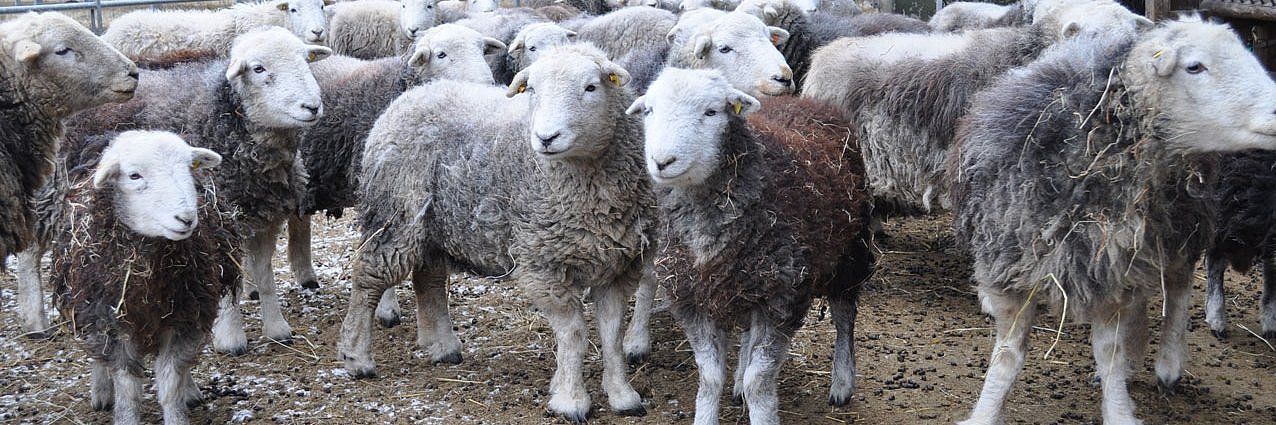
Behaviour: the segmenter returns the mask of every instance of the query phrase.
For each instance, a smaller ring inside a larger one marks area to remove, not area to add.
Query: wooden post
[[[1169,16],[1171,5],[1170,0],[1145,0],[1145,13],[1148,18],[1154,21],[1159,21]]]

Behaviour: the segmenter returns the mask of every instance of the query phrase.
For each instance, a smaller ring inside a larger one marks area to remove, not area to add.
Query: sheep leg
[[[1276,338],[1276,252],[1265,252],[1263,266],[1264,292],[1262,297],[1261,318],[1264,338],[1271,339]]]
[[[155,386],[163,415],[164,425],[179,425],[188,423],[187,411],[188,393],[187,381],[199,347],[199,342],[190,338],[189,334],[180,336],[170,329],[161,336],[161,347],[155,358]]]
[[[719,421],[719,400],[725,380],[726,368],[726,332],[710,319],[699,312],[675,312],[677,320],[681,324],[692,347],[699,372],[699,382],[696,400],[694,425],[717,425]]]
[[[752,347],[751,356],[744,378],[744,398],[747,404],[751,425],[776,425],[780,423],[778,413],[777,378],[781,367],[787,358],[793,335],[797,329],[781,329],[760,314],[755,312],[750,329]]]
[[[391,328],[396,326],[401,323],[401,309],[398,296],[395,290],[397,285],[390,285],[382,294],[375,311],[377,320],[380,325],[386,328]]]
[[[1123,304],[1107,303],[1096,308],[1091,329],[1093,352],[1096,362],[1096,369],[1103,387],[1103,396],[1102,411],[1104,424],[1115,425],[1141,424],[1134,416],[1135,406],[1128,393],[1127,382],[1129,371],[1127,344],[1126,339],[1140,333],[1146,333],[1146,321],[1139,321],[1135,316],[1145,315],[1146,302],[1142,300]],[[1145,325],[1140,329],[1140,322]]]
[[[304,215],[290,217],[287,224],[288,236],[288,259],[295,281],[299,283],[302,288],[311,289],[318,289],[319,286],[313,266],[311,231],[311,225],[312,215]]]
[[[92,409],[96,411],[104,411],[112,408],[114,404],[114,385],[112,373],[109,363],[102,359],[95,358],[92,363],[91,374],[91,383],[90,392]]]
[[[732,404],[738,406],[744,404],[744,374],[747,369],[752,358],[753,342],[750,330],[746,328],[741,331],[740,336],[740,346],[737,357],[737,366],[733,373],[734,377],[732,397]]]
[[[439,261],[414,271],[412,278],[417,307],[417,345],[428,352],[433,363],[461,364],[462,360],[461,343],[453,330],[453,323],[448,308],[447,274],[445,265]]]
[[[292,343],[292,330],[289,324],[282,314],[279,296],[274,279],[271,262],[275,252],[275,243],[279,230],[278,226],[271,226],[258,232],[248,239],[246,249],[246,256],[245,265],[259,291],[264,337],[271,341],[286,344]]]
[[[1227,263],[1224,259],[1211,255],[1206,255],[1205,265],[1207,280],[1206,321],[1214,336],[1219,339],[1224,339],[1228,336],[1226,308],[1226,299],[1224,285],[1224,273],[1227,267]]]
[[[628,380],[626,363],[621,344],[621,327],[626,309],[625,305],[629,295],[622,283],[592,287],[591,294],[594,299],[596,308],[595,315],[601,343],[602,357],[604,363],[603,388],[607,395],[610,408],[617,414],[623,416],[643,416],[647,413],[642,404],[641,396],[633,389]]]
[[[574,423],[584,423],[591,407],[591,399],[583,384],[582,371],[582,362],[588,332],[581,305],[577,302],[569,301],[555,305],[542,307],[555,334],[557,345],[556,359],[557,367],[550,384],[550,394],[549,409],[554,414],[559,415]]]
[[[1155,367],[1158,379],[1158,387],[1166,391],[1172,390],[1178,383],[1188,355],[1186,338],[1189,320],[1189,309],[1191,305],[1191,281],[1194,264],[1190,264],[1183,269],[1172,273],[1167,271],[1165,278],[1165,315],[1162,325],[1162,333],[1159,344],[1159,353]],[[1123,336],[1123,340],[1140,340],[1146,345],[1147,331]],[[1147,329],[1146,317],[1131,317],[1128,321],[1133,321],[1136,327]],[[1131,353],[1141,357],[1135,361],[1141,363],[1143,351]],[[1145,310],[1136,310],[1137,316],[1146,316]],[[1124,332],[1126,324],[1122,322]]]
[[[213,326],[213,347],[215,351],[233,356],[239,356],[247,353],[247,340],[244,322],[235,294],[227,294],[220,299],[218,313]]]
[[[634,296],[635,302],[631,319],[625,333],[623,346],[627,361],[631,364],[638,364],[645,363],[650,354],[651,348],[649,326],[653,304],[658,284],[655,278],[650,258],[655,257],[649,254],[644,261],[641,278]]]
[[[114,394],[113,425],[135,425],[139,423],[139,403],[141,391],[140,379],[127,368],[113,367]]]
[[[349,374],[355,379],[377,377],[375,362],[371,352],[371,341],[376,299],[371,294],[380,293],[404,280],[417,265],[419,249],[409,243],[384,239],[394,236],[396,232],[381,232],[373,235],[373,239],[364,241],[364,249],[357,252],[354,261],[351,292],[347,313],[343,320],[338,345],[338,354]]]
[[[44,295],[41,284],[40,269],[40,263],[44,250],[34,244],[26,250],[16,253],[17,265],[17,286],[18,309],[21,320],[24,336],[33,339],[46,339],[50,337],[51,327],[44,311]]]
[[[979,398],[968,420],[958,423],[962,425],[988,425],[1001,423],[1001,410],[1012,386],[1023,366],[1028,345],[1028,333],[1035,318],[1036,308],[1036,301],[1019,294],[981,289],[980,294],[984,311],[993,316],[996,327],[996,336],[989,366]]]
[[[858,287],[847,290],[845,294],[829,297],[829,301],[832,320],[836,329],[836,336],[832,369],[832,383],[830,391],[829,404],[835,406],[846,406],[850,401],[856,386],[856,360],[854,350],[854,340],[855,322],[857,314]]]

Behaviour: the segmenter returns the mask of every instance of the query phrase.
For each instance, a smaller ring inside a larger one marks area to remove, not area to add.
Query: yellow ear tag
[[[620,87],[621,84],[618,75],[613,73],[614,74],[609,74],[608,79],[618,87]]]
[[[738,115],[741,113],[742,109],[743,106],[741,102],[738,101],[733,104],[733,108],[736,115]]]
[[[517,90],[517,93],[524,93],[526,89],[526,85],[524,84],[523,84],[519,86]]]
[[[772,34],[771,39],[773,45],[778,45],[780,41],[780,38],[778,34]]]
[[[1158,50],[1158,51],[1154,53],[1153,58],[1157,58],[1161,57],[1164,52],[1163,48],[1162,50]]]
[[[193,160],[191,164],[191,168],[192,170],[196,170],[200,167],[201,163],[199,160]]]
[[[313,62],[317,60],[317,56],[314,52],[310,52],[307,57],[307,62]]]

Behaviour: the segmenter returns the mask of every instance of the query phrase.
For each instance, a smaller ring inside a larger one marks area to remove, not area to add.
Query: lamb
[[[604,368],[602,381],[612,411],[622,415],[645,415],[639,394],[628,384],[619,336],[626,298],[631,295],[650,251],[655,217],[653,192],[642,171],[641,125],[623,112],[633,99],[624,87],[630,76],[589,44],[572,44],[550,50],[516,77],[508,90],[448,80],[408,90],[387,108],[370,132],[363,158],[359,225],[364,241],[354,260],[350,303],[337,348],[348,372],[357,379],[377,375],[370,348],[375,295],[411,275],[418,306],[418,343],[434,362],[460,363],[462,353],[447,310],[446,275],[456,267],[485,276],[508,276],[520,286],[553,328],[557,344],[557,369],[550,383],[549,411],[575,422],[584,421],[592,404],[581,378],[587,328],[581,301],[586,290],[595,302]]]
[[[318,288],[310,252],[310,215],[326,209],[329,216],[340,217],[344,208],[355,206],[355,189],[359,180],[357,171],[367,134],[385,107],[405,90],[433,80],[458,80],[490,85],[494,82],[484,56],[504,52],[505,45],[468,28],[453,24],[445,24],[425,30],[416,40],[414,53],[404,59],[396,57],[367,61],[341,56],[334,56],[311,65],[322,95],[325,114],[305,135],[299,149],[307,173],[306,197],[313,200],[300,217],[290,218],[288,224],[289,240],[288,253],[294,276],[304,288]],[[399,322],[398,300],[391,288],[385,292],[377,317],[387,328]]]
[[[980,398],[966,424],[1000,423],[1003,403],[1024,362],[1028,333],[1040,302],[1061,308],[1067,319],[1089,321],[1097,372],[1103,386],[1102,416],[1105,424],[1138,424],[1126,386],[1129,373],[1141,368],[1148,337],[1146,306],[1149,297],[1164,294],[1163,327],[1155,370],[1160,387],[1172,389],[1180,379],[1186,354],[1186,336],[1192,276],[1196,262],[1215,231],[1214,207],[1210,188],[1217,176],[1218,152],[1276,148],[1276,85],[1229,27],[1189,18],[1157,27],[1131,42],[1104,36],[1088,37],[1059,45],[1052,52],[980,93],[959,132],[953,168],[956,234],[972,253],[975,280],[983,309],[996,320],[996,340]]]
[[[990,3],[960,1],[947,4],[934,14],[929,21],[929,25],[936,31],[951,32],[966,30],[1014,26],[1022,26],[1033,22],[1033,12],[1037,0],[1021,0],[1007,5],[1001,5]]]
[[[416,35],[436,25],[435,0],[363,0],[355,2],[341,2],[328,7],[330,26],[329,46],[336,54],[363,59],[374,59],[398,55],[409,50]]]
[[[136,66],[77,22],[59,13],[29,13],[0,24],[0,259],[28,249],[37,239],[34,233],[36,222],[29,199],[45,182],[52,171],[63,130],[62,119],[77,111],[111,102],[122,102],[131,98],[136,87],[138,72]],[[18,299],[21,328],[28,337],[45,338],[50,327],[43,311],[43,292],[38,282],[19,276]]]
[[[803,96],[833,104],[843,110],[848,120],[857,122],[877,211],[881,214],[912,214],[948,208],[950,182],[943,172],[957,123],[970,107],[973,95],[994,82],[1009,70],[1034,60],[1043,49],[1057,40],[1084,34],[1102,34],[1114,38],[1129,38],[1152,23],[1113,3],[1101,4],[1084,0],[1075,7],[1061,10],[1057,16],[1042,20],[1029,27],[979,30],[956,34],[891,34],[859,39],[840,39],[816,51],[802,88]]]
[[[732,86],[718,71],[667,68],[627,112],[644,114],[646,169],[660,190],[659,203],[665,238],[655,261],[657,278],[668,290],[672,313],[687,333],[700,373],[694,420],[697,425],[719,424],[718,404],[724,379],[727,333],[735,322],[744,325],[734,389],[736,398],[746,400],[751,424],[779,424],[776,378],[814,297],[827,296],[837,333],[829,403],[841,406],[849,402],[855,386],[854,325],[860,288],[873,272],[872,233],[867,230],[871,206],[863,165],[850,125],[831,107],[811,100],[785,97],[762,102]]]
[[[1210,247],[1205,251],[1205,265],[1207,280],[1206,320],[1213,334],[1220,339],[1228,336],[1225,297],[1223,287],[1224,273],[1229,264],[1238,271],[1248,271],[1255,260],[1260,260],[1263,267],[1264,290],[1261,318],[1264,338],[1276,338],[1276,274],[1276,236],[1274,232],[1276,220],[1276,183],[1272,171],[1276,164],[1276,153],[1256,150],[1224,155],[1219,161],[1218,180],[1215,195],[1217,210],[1217,229]]]
[[[53,260],[52,276],[62,314],[82,339],[85,352],[92,358],[91,401],[94,410],[113,409],[114,425],[139,424],[142,361],[154,355],[155,385],[165,424],[188,424],[187,406],[201,401],[200,391],[190,373],[217,314],[218,299],[232,291],[240,277],[235,261],[240,241],[235,230],[232,209],[218,201],[218,193],[207,170],[220,164],[222,157],[211,150],[190,147],[174,133],[154,131],[128,131],[113,137],[104,134],[81,139],[69,149],[99,151],[108,140],[111,144],[91,163],[77,164],[71,172]]]
[[[307,63],[329,56],[331,49],[306,44],[281,27],[253,31],[237,37],[228,58],[177,64],[166,70],[143,71],[135,98],[122,104],[101,106],[83,111],[67,119],[66,141],[70,143],[90,136],[132,129],[163,129],[177,133],[193,145],[226,153],[224,162],[215,177],[221,196],[242,212],[237,219],[246,238],[244,267],[261,294],[263,331],[267,339],[284,342],[291,341],[292,330],[282,315],[270,267],[277,231],[287,218],[303,210],[305,173],[296,157],[302,131],[317,121],[323,112],[318,87]],[[247,342],[235,295],[222,297],[214,330],[213,346],[217,351],[237,355],[247,352]]]
[[[239,4],[218,11],[196,10],[158,11],[142,10],[127,13],[112,20],[102,39],[118,49],[130,59],[142,61],[167,57],[176,52],[191,51],[221,55],[228,54],[234,40],[239,35],[264,26],[279,26],[287,28],[310,44],[323,44],[327,38],[327,20],[323,7],[333,0],[276,0],[268,3],[252,4]]]

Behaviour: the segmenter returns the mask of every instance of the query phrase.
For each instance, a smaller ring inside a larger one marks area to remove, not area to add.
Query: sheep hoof
[[[281,337],[266,337],[269,341],[275,343],[283,345],[289,345],[289,346],[293,344],[293,338],[291,332],[289,335]]]
[[[452,352],[441,357],[435,360],[434,364],[450,364],[455,365],[463,363],[463,358],[460,352]]]
[[[1213,330],[1212,328],[1211,332],[1215,338],[1220,340],[1224,340],[1228,338],[1229,334],[1227,330]]]
[[[93,400],[91,404],[93,411],[108,411],[113,409],[113,400],[108,400],[103,401],[97,400]]]
[[[642,353],[627,353],[626,356],[627,363],[630,365],[640,365],[646,363],[648,360],[649,353],[644,352]]]
[[[378,316],[377,320],[380,325],[385,328],[393,328],[401,323],[401,318],[399,315],[395,315],[391,317],[382,317]]]
[[[317,290],[319,287],[319,283],[315,279],[310,279],[300,283],[301,287],[306,289]]]
[[[252,290],[248,295],[248,299],[253,300],[255,301],[260,299],[260,296],[258,291],[256,290]]]
[[[375,368],[361,369],[351,369],[347,368],[349,375],[355,379],[373,379],[378,378],[378,374]]]
[[[189,408],[195,408],[203,404],[204,401],[202,395],[196,394],[185,401],[185,405]]]
[[[216,350],[233,357],[237,357],[246,354],[248,350],[246,346],[238,346],[223,350]]]
[[[849,405],[852,397],[847,396],[833,395],[835,396],[830,396],[828,401],[829,405],[836,407],[845,407]]]
[[[1157,387],[1159,391],[1163,394],[1173,394],[1181,378],[1176,378],[1171,382],[1167,382],[1160,378],[1157,378]]]
[[[625,409],[616,411],[616,414],[622,416],[637,417],[646,416],[647,412],[643,406],[640,405],[634,408]]]
[[[740,406],[744,404],[744,399],[742,394],[733,394],[730,403],[734,406]]]
[[[1273,331],[1264,331],[1262,335],[1264,336],[1262,337],[1269,340],[1276,339],[1276,330],[1271,330]]]

